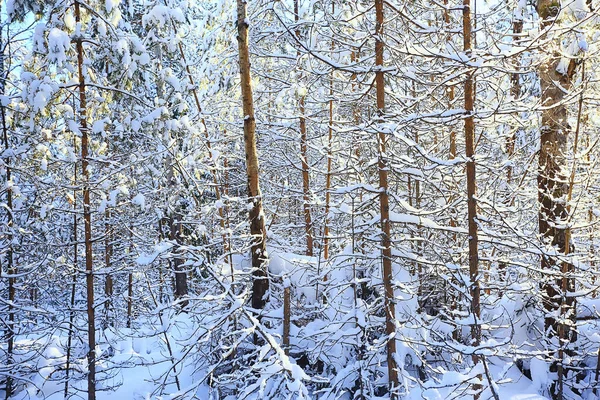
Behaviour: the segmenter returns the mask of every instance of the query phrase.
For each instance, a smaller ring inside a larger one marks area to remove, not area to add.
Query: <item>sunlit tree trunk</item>
[[[560,44],[558,38],[548,44],[545,52],[548,56],[547,60],[541,64],[538,71],[540,80],[542,112],[538,172],[539,232],[545,244],[563,254],[572,253],[567,230],[568,209],[567,200],[569,185],[565,172],[567,165],[567,143],[571,128],[568,123],[567,106],[564,102],[566,95],[571,87],[577,64],[574,58],[570,60],[564,71],[557,70],[561,61],[561,54],[551,49]],[[541,255],[541,268],[547,270],[558,278],[544,282],[543,289],[545,294],[544,305],[546,311],[545,328],[550,338],[558,336],[561,348],[558,353],[559,358],[563,357],[562,350],[572,338],[574,329],[564,324],[560,324],[555,316],[557,312],[563,317],[574,317],[575,299],[569,294],[575,291],[575,279],[569,276],[574,269],[573,265],[567,262],[559,263],[553,255]],[[544,36],[548,36],[550,30],[556,22],[560,9],[556,2],[549,0],[538,0],[537,8]],[[552,364],[551,370],[558,372],[558,385],[553,385],[551,390],[553,398],[563,398],[562,362]]]
[[[378,144],[378,168],[380,192],[380,214],[382,234],[382,251],[383,277],[385,296],[386,333],[388,337],[387,342],[387,352],[388,374],[391,399],[397,399],[398,375],[395,358],[396,351],[395,326],[395,302],[393,278],[390,217],[388,187],[388,167],[386,151],[387,136],[381,130],[381,126],[385,119],[385,85],[383,68],[384,64],[384,44],[383,40],[384,26],[384,17],[383,0],[375,0],[376,24],[375,33],[376,95],[377,117],[379,123],[377,136]]]
[[[261,193],[259,183],[259,167],[255,133],[256,127],[253,98],[248,43],[248,25],[246,5],[245,0],[237,0],[237,10],[238,50],[244,120],[244,138],[247,176],[248,182],[248,197],[252,204],[249,210],[250,230],[252,237],[251,253],[253,274],[252,301],[252,307],[256,309],[263,309],[266,303],[266,296],[269,289],[269,283],[267,271],[266,233]]]
[[[313,227],[310,203],[310,174],[308,160],[308,143],[305,112],[305,93],[298,94],[300,140],[301,140],[300,152],[302,173],[303,193],[303,207],[306,241],[307,245],[306,250],[306,255],[313,256]],[[295,22],[298,23],[299,19],[299,7],[298,0],[294,0],[294,14]],[[299,51],[297,54],[297,60],[300,69],[301,55]],[[296,28],[295,34],[298,39],[300,38],[300,29]]]
[[[464,102],[466,115],[464,128],[465,138],[466,171],[467,179],[467,205],[468,223],[469,271],[470,283],[469,292],[471,299],[471,314],[473,319],[471,327],[471,346],[479,346],[481,341],[481,326],[479,322],[480,314],[480,279],[478,245],[477,209],[476,192],[477,184],[476,179],[475,146],[474,105],[475,92],[473,70],[468,69],[464,86]],[[472,54],[471,9],[470,0],[463,0],[463,50],[468,57]],[[474,365],[480,362],[480,358],[475,352],[472,357]],[[474,384],[473,386],[476,392],[474,396],[478,399],[480,385]]]
[[[83,42],[82,37],[77,37],[76,43],[79,83],[79,105],[81,140],[81,155],[83,187],[83,207],[84,229],[86,285],[86,292],[88,327],[88,350],[87,354],[88,364],[88,400],[95,400],[96,396],[96,356],[95,349],[96,345],[95,334],[94,284],[93,266],[92,229],[91,207],[88,164],[89,164],[88,158],[89,154],[88,145],[87,104],[85,79],[83,70],[84,66],[84,59]],[[80,10],[80,3],[76,0],[74,4],[76,22],[80,23],[81,19]]]

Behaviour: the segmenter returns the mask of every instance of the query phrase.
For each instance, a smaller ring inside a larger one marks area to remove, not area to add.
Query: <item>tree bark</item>
[[[560,253],[565,254],[572,253],[567,227],[568,211],[567,198],[570,184],[564,172],[567,166],[567,143],[571,128],[568,122],[567,107],[563,101],[570,88],[576,71],[577,63],[572,58],[564,71],[557,71],[562,55],[548,47],[545,52],[549,57],[539,68],[541,92],[542,114],[538,171],[539,233],[545,245],[550,246]],[[564,347],[573,339],[575,331],[572,327],[559,323],[555,316],[557,312],[563,317],[575,317],[575,298],[571,295],[575,290],[575,279],[569,276],[574,270],[573,264],[566,262],[559,263],[554,256],[544,254],[541,258],[541,268],[559,277],[544,282],[542,286],[544,294],[543,304],[546,311],[545,328],[549,338],[557,336],[561,346],[557,356],[562,359]],[[553,0],[538,0],[537,11],[541,21],[541,27],[546,37],[560,11],[560,6]],[[552,385],[551,394],[555,399],[563,397],[563,379],[562,362],[552,364],[551,371],[558,372],[558,385]],[[557,45],[559,39],[555,39]]]
[[[113,326],[111,315],[112,311],[112,298],[114,289],[113,278],[110,270],[111,266],[112,248],[112,238],[110,220],[110,212],[107,208],[105,212],[105,236],[104,240],[105,252],[105,266],[106,270],[105,285],[105,320],[104,322],[105,326]]]
[[[176,212],[169,218],[170,234],[170,240],[174,242],[176,247],[176,254],[173,260],[174,271],[175,275],[175,301],[179,300],[180,308],[183,309],[187,306],[189,302],[186,298],[188,295],[188,291],[187,274],[184,267],[183,268],[184,260],[181,253],[182,235],[182,231],[183,227],[181,221],[182,215]]]
[[[15,333],[15,315],[14,304],[16,297],[15,277],[18,272],[14,263],[13,246],[13,194],[11,186],[12,182],[12,173],[10,157],[8,157],[4,160],[6,175],[6,206],[7,210],[6,239],[6,257],[8,277],[8,314],[7,333],[5,338],[7,343],[7,355],[6,364],[9,365],[13,364],[14,343]],[[6,84],[5,57],[4,49],[6,48],[3,38],[2,26],[0,24],[0,94],[5,95]],[[3,134],[4,147],[7,153],[10,147],[8,135],[8,129],[6,119],[6,109],[4,105],[1,105],[2,130]],[[6,399],[11,397],[13,390],[13,379],[9,374],[6,378],[5,391]]]
[[[88,351],[87,355],[88,363],[88,400],[95,400],[96,396],[96,385],[95,320],[94,297],[93,255],[92,240],[92,226],[90,192],[89,182],[88,159],[89,152],[88,145],[87,104],[85,78],[83,72],[84,58],[82,40],[81,36],[76,39],[76,44],[79,84],[79,103],[81,142],[81,153],[83,188],[83,206],[84,228],[85,259],[86,273],[86,293],[88,328]],[[75,17],[77,23],[81,23],[80,6],[78,1],[74,1]]]
[[[395,301],[393,281],[392,253],[391,248],[391,235],[388,187],[388,170],[386,150],[387,136],[380,130],[385,118],[385,91],[384,70],[384,44],[383,40],[384,26],[384,17],[383,0],[375,0],[376,24],[375,32],[376,96],[377,116],[379,124],[379,130],[377,134],[378,144],[378,161],[380,212],[382,235],[382,249],[383,279],[385,295],[386,332],[388,338],[387,345],[387,356],[390,399],[397,399],[397,389],[399,385],[398,374],[395,357],[396,353],[395,324]]]
[[[246,5],[246,0],[237,0],[237,10],[238,50],[244,120],[244,137],[248,196],[252,204],[249,211],[250,229],[252,237],[251,253],[253,274],[252,305],[253,309],[263,309],[266,303],[266,296],[269,289],[269,284],[267,266],[266,233],[261,193],[259,183],[259,167],[256,143],[256,127],[251,79],[248,43],[248,25]]]
[[[473,70],[469,67],[464,86],[464,100],[466,115],[464,128],[465,138],[466,169],[467,181],[467,197],[469,264],[470,285],[469,290],[471,301],[471,313],[473,320],[471,326],[471,346],[475,347],[480,345],[481,339],[481,326],[479,322],[480,314],[480,287],[478,243],[477,209],[476,192],[477,184],[476,179],[475,146],[474,104],[475,92]],[[471,11],[470,0],[463,0],[463,50],[467,56],[471,56],[472,52]],[[479,395],[480,385],[474,383],[473,388],[475,392],[474,396],[477,400]],[[472,357],[473,363],[477,364],[480,360],[479,354],[474,353]]]
[[[300,92],[298,101],[299,107],[299,111],[300,147],[300,152],[302,172],[303,196],[303,209],[305,226],[306,244],[306,255],[313,256],[313,228],[310,204],[310,176],[308,160],[308,144],[305,113],[305,95]],[[299,22],[299,0],[294,0],[294,16],[296,24]],[[296,38],[300,40],[300,29],[296,28],[295,32]],[[297,55],[297,61],[300,65],[300,53],[298,50]]]
[[[74,189],[73,194],[73,273],[71,285],[69,319],[69,329],[68,333],[66,355],[65,376],[64,398],[67,398],[68,394],[70,369],[72,346],[72,340],[74,332],[75,305],[76,287],[78,272],[78,247],[77,199],[77,191]],[[74,169],[73,182],[75,187],[77,183],[77,166],[75,163]],[[76,138],[74,135],[73,140],[74,150],[76,153]]]

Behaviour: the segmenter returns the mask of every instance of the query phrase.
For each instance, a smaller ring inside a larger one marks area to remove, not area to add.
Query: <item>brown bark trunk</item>
[[[95,325],[94,292],[93,258],[92,239],[92,226],[90,193],[88,163],[88,143],[87,106],[85,80],[83,72],[84,58],[82,40],[80,36],[76,42],[79,83],[79,101],[81,141],[82,176],[83,180],[83,206],[84,228],[85,255],[86,277],[86,294],[88,326],[88,351],[87,355],[88,363],[88,400],[95,400],[96,396],[96,380]],[[81,20],[79,2],[76,0],[74,4],[75,10],[75,19],[78,24]]]
[[[393,271],[392,262],[390,217],[388,187],[388,168],[386,156],[386,135],[381,131],[377,133],[378,145],[378,168],[380,192],[380,214],[382,234],[382,249],[383,279],[385,294],[386,333],[388,337],[387,348],[388,377],[389,381],[390,399],[397,399],[397,390],[399,383],[395,357],[396,353],[395,326],[395,301],[393,281]],[[384,44],[383,40],[384,26],[384,17],[383,0],[375,0],[376,22],[375,36],[376,88],[376,101],[378,121],[381,125],[385,119],[385,85],[383,68],[384,64]]]
[[[539,74],[543,107],[538,171],[539,233],[545,244],[550,246],[560,253],[567,254],[572,252],[567,225],[568,213],[567,198],[570,184],[563,171],[567,166],[567,141],[571,128],[568,123],[567,107],[563,102],[566,94],[571,87],[577,64],[572,58],[565,71],[556,71],[561,59],[560,54],[547,48],[548,60],[539,67]],[[556,399],[563,397],[563,374],[562,360],[565,346],[574,339],[575,329],[559,322],[554,316],[557,312],[563,317],[573,317],[575,312],[575,298],[571,295],[575,290],[575,280],[570,276],[574,269],[573,265],[567,262],[559,263],[554,256],[544,254],[541,258],[541,268],[548,270],[558,278],[543,283],[544,298],[543,302],[546,312],[545,327],[549,337],[558,336],[561,344],[556,356],[562,361],[552,364],[551,371],[558,373],[558,382],[552,385],[551,396]],[[560,10],[552,0],[538,0],[537,10],[541,20],[541,30],[550,30]]]
[[[255,135],[256,127],[251,80],[248,41],[248,26],[246,4],[245,0],[237,0],[237,20],[239,61],[244,121],[244,137],[249,200],[253,203],[249,211],[250,229],[253,240],[251,250],[253,276],[252,299],[252,307],[256,309],[263,309],[266,303],[266,296],[269,289],[268,271],[266,261],[267,257],[266,248],[266,233],[261,193],[259,183],[259,167]]]
[[[15,276],[17,272],[14,262],[13,255],[13,197],[11,186],[12,174],[10,158],[4,159],[6,174],[7,218],[6,255],[8,278],[8,314],[7,333],[5,338],[7,342],[7,357],[6,364],[9,365],[13,364],[14,343],[15,333],[15,317],[14,304],[16,296],[15,280]],[[2,29],[0,26],[0,46],[3,46],[0,52],[0,76],[1,82],[0,84],[1,94],[5,95],[5,76],[6,74],[4,62],[4,45],[2,33]],[[9,149],[8,131],[6,121],[6,109],[2,104],[1,111],[3,138],[5,150]],[[12,377],[6,376],[5,393],[7,399],[11,397],[13,390],[13,381]]]
[[[329,260],[329,236],[330,232],[329,219],[331,192],[330,194],[331,186],[332,152],[333,126],[333,70],[331,73],[329,84],[329,94],[330,98],[328,104],[329,119],[328,124],[328,134],[327,157],[326,186],[325,184],[325,210],[324,237],[323,256],[325,260]],[[332,40],[330,49],[333,52],[335,45],[334,41]],[[332,2],[332,14],[335,14],[335,4]],[[327,276],[325,276],[325,280],[327,280]]]
[[[288,282],[284,282],[284,293],[283,316],[283,347],[286,355],[289,355],[290,345],[290,333],[291,317],[291,313],[290,288]]]
[[[306,243],[307,241],[306,255],[311,256],[313,255],[313,228],[310,204],[310,177],[308,161],[308,144],[305,113],[305,94],[299,94],[299,124],[301,145],[300,146],[301,165],[302,169],[303,197],[303,208],[305,227]],[[295,22],[298,23],[299,19],[299,9],[298,0],[294,0],[294,8]],[[300,30],[296,28],[295,34],[298,39],[300,38]],[[300,52],[297,52],[297,62],[300,63]]]
[[[464,99],[466,115],[464,128],[465,134],[465,152],[467,160],[466,166],[467,182],[467,202],[469,245],[469,268],[470,284],[469,291],[471,299],[471,313],[473,320],[471,327],[471,345],[475,347],[480,345],[481,339],[481,327],[479,322],[480,314],[480,284],[479,267],[476,186],[475,142],[474,108],[475,87],[473,75],[474,71],[470,69],[467,74],[464,86]],[[472,41],[470,0],[463,0],[463,49],[466,55],[471,55],[471,45]],[[474,397],[478,399],[480,387],[479,383],[473,385],[475,392]],[[472,358],[474,365],[480,361],[479,355],[473,354]]]

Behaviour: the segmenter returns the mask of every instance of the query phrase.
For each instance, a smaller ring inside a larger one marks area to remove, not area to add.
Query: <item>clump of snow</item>
[[[105,0],[105,6],[107,13],[111,13],[113,9],[117,9],[121,1],[119,0]]]
[[[139,193],[131,200],[132,204],[139,206],[143,211],[145,208],[145,198],[143,194]]]
[[[48,57],[50,61],[55,62],[60,66],[68,59],[66,53],[70,46],[70,40],[69,35],[65,32],[57,28],[52,28],[48,35]]]
[[[151,9],[149,13],[142,17],[142,22],[145,27],[148,24],[155,24],[160,27],[164,27],[171,19],[176,22],[184,22],[185,19],[182,10],[178,8],[171,8],[167,6],[161,5],[156,5]]]
[[[545,389],[548,385],[551,380],[548,375],[549,368],[547,362],[539,358],[535,357],[531,359],[530,368],[532,380],[532,385],[536,390],[541,391]]]

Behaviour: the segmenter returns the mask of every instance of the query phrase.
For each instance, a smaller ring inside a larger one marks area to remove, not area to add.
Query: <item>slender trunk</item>
[[[248,41],[248,25],[246,5],[246,0],[237,0],[237,21],[239,62],[244,120],[244,137],[249,200],[253,203],[249,211],[250,231],[253,239],[251,249],[253,275],[252,298],[252,308],[257,309],[263,309],[266,303],[266,296],[269,289],[269,283],[267,271],[266,233],[261,193],[259,183],[259,167],[255,133],[256,127],[251,80]]]
[[[385,85],[383,68],[384,64],[384,44],[383,40],[384,26],[384,0],[375,0],[376,24],[375,32],[376,94],[377,117],[379,130],[377,134],[378,146],[378,168],[380,192],[380,214],[382,234],[382,247],[383,279],[385,294],[386,333],[388,337],[387,346],[388,380],[389,378],[390,399],[397,399],[397,389],[399,385],[395,356],[396,352],[395,325],[395,301],[393,281],[390,216],[388,188],[388,168],[386,156],[386,135],[380,130],[385,118]]]
[[[13,364],[14,343],[15,333],[15,315],[14,304],[16,296],[16,281],[15,277],[17,273],[13,257],[13,195],[11,187],[12,181],[12,174],[10,157],[6,157],[4,161],[6,173],[6,202],[7,214],[6,255],[8,278],[8,317],[6,341],[7,341],[7,356],[6,363],[8,367]],[[6,79],[4,45],[2,26],[0,26],[0,94],[5,95],[5,87]],[[1,105],[1,110],[2,126],[4,146],[7,154],[10,147],[8,136],[8,128],[6,122],[6,109],[4,105]],[[8,375],[6,378],[5,393],[7,399],[11,397],[13,390],[13,379]]]
[[[105,235],[104,242],[105,250],[105,266],[106,270],[105,285],[105,320],[104,322],[105,326],[112,326],[111,314],[112,310],[113,283],[113,279],[110,270],[111,266],[112,248],[112,244],[110,220],[110,212],[107,208],[105,212]]]
[[[475,347],[479,346],[481,341],[481,327],[479,322],[480,314],[480,287],[479,264],[476,189],[477,185],[476,180],[475,148],[474,102],[475,92],[473,72],[471,68],[467,73],[464,87],[465,97],[464,101],[466,114],[464,129],[465,133],[465,150],[467,161],[466,165],[467,185],[467,203],[469,246],[469,268],[470,284],[469,291],[471,299],[471,313],[473,320],[471,327],[471,345]],[[463,50],[468,57],[472,54],[471,35],[471,11],[470,0],[463,0]],[[480,384],[473,384],[475,392],[474,397],[478,399]],[[472,358],[474,365],[480,361],[479,355],[473,354]]]
[[[183,309],[188,305],[189,301],[185,299],[188,295],[188,287],[187,276],[184,266],[183,268],[184,260],[182,254],[181,243],[182,245],[182,231],[183,227],[181,222],[182,216],[178,213],[174,213],[169,220],[170,232],[170,240],[174,242],[176,246],[176,254],[173,261],[175,277],[175,301],[179,300],[180,308]]]
[[[72,341],[74,330],[74,321],[75,313],[74,309],[75,305],[76,287],[78,272],[78,236],[77,231],[78,227],[77,218],[77,192],[75,189],[73,192],[73,255],[73,273],[71,285],[69,319],[69,328],[67,341],[66,362],[65,370],[66,378],[65,376],[64,398],[68,397],[71,354],[72,346]],[[74,165],[74,187],[77,182],[77,164]],[[76,150],[76,140],[74,135],[73,142],[75,152]]]
[[[446,303],[450,302],[450,310],[455,311],[461,302],[461,294],[452,289],[452,286],[446,285],[445,295],[446,297]],[[454,160],[457,156],[457,149],[456,132],[454,127],[450,127],[449,142],[449,159]],[[453,108],[455,97],[455,86],[453,84],[447,88],[446,96],[447,94],[448,105],[449,109]],[[448,5],[448,0],[444,0],[444,6],[447,6],[444,10],[444,20],[446,29],[450,29],[450,25],[451,21],[450,17],[450,13],[447,7]],[[461,335],[461,327],[457,325],[452,335],[455,340],[459,340]],[[454,215],[452,215],[449,222],[451,227],[457,227],[458,223]],[[457,236],[454,231],[452,234],[452,242],[457,244]],[[446,38],[447,42],[451,43],[453,35],[449,33]],[[450,203],[454,200],[452,195],[449,200]],[[456,278],[452,280],[456,282]]]
[[[96,396],[96,356],[95,349],[96,345],[95,336],[94,282],[93,267],[92,228],[91,208],[88,163],[88,139],[87,112],[86,86],[83,72],[84,58],[82,38],[78,37],[76,41],[77,58],[78,62],[79,90],[79,103],[81,142],[82,176],[83,180],[83,206],[84,228],[85,255],[86,277],[86,292],[88,327],[88,351],[87,355],[88,363],[88,400],[95,400]],[[80,3],[76,0],[74,4],[75,10],[75,18],[77,23],[81,23],[80,8]]]
[[[303,189],[303,207],[306,241],[307,245],[306,250],[306,255],[313,256],[313,228],[310,204],[310,177],[308,161],[308,144],[305,113],[305,94],[300,93],[298,102],[299,106],[299,118],[300,140],[301,140],[300,149]],[[299,0],[294,0],[294,11],[296,25],[299,20]],[[300,29],[296,27],[295,34],[298,39],[300,38]],[[300,58],[301,54],[298,50],[297,55],[297,61],[300,65]],[[301,76],[298,78],[301,80]]]
[[[517,57],[514,63],[514,67],[515,71],[512,73],[510,78],[511,82],[511,87],[510,91],[513,101],[518,99],[521,93],[520,74],[518,71],[520,63]],[[511,133],[507,140],[506,146],[507,150],[507,155],[510,162],[514,156],[516,137],[518,129],[515,127],[511,127]],[[518,44],[518,38],[522,32],[523,28],[523,21],[522,16],[515,16],[515,20],[513,22],[513,44]],[[507,169],[507,185],[511,184],[513,173],[513,168],[510,163]]]
[[[283,347],[286,355],[289,355],[290,345],[290,335],[291,315],[290,286],[287,277],[284,282],[284,293],[283,316]]]
[[[225,253],[228,260],[230,266],[230,270],[233,283],[234,277],[234,272],[232,255],[231,234],[230,228],[231,226],[229,212],[229,206],[224,205],[225,209],[224,211],[225,215],[225,227],[226,231],[224,240],[226,240],[226,244]],[[224,182],[223,190],[225,197],[229,197],[229,171],[228,158],[224,158],[223,164],[224,172],[223,178]]]
[[[331,194],[331,185],[332,153],[333,125],[333,72],[332,70],[329,82],[329,92],[328,111],[329,115],[328,128],[327,162],[326,180],[325,189],[325,214],[323,255],[325,260],[328,260],[329,256],[329,232],[330,234],[329,218]],[[336,43],[332,40],[330,48],[333,54],[333,51]],[[335,3],[332,3],[332,16],[335,12]]]
[[[133,312],[133,273],[129,271],[128,275],[127,286],[127,315],[126,328],[132,328]],[[129,249],[129,253],[130,257],[133,257],[134,246],[133,237],[133,222],[130,226]],[[159,294],[162,287],[162,282],[159,282]],[[162,271],[162,268],[159,269]]]

